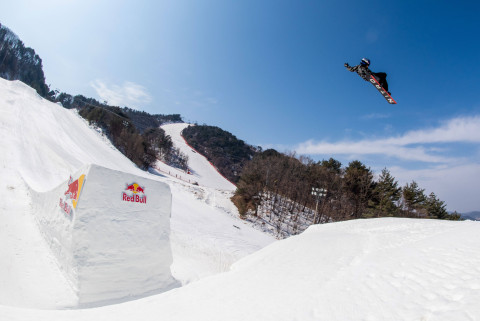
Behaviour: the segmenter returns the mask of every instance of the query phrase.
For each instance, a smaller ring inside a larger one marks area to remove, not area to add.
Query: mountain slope
[[[470,212],[462,214],[462,218],[464,219],[471,220],[480,220],[480,211],[472,211],[474,212]]]
[[[45,82],[45,78],[42,66],[42,59],[36,54],[34,49],[25,46],[15,33],[14,33],[8,28],[0,23],[0,77],[5,79],[14,80],[20,80],[28,84],[33,88],[35,88],[42,97],[52,96],[53,93]]]
[[[173,273],[180,283],[185,284],[225,270],[236,260],[271,243],[274,239],[244,225],[240,231],[232,226],[243,224],[230,210],[234,210],[233,206],[224,208],[229,196],[221,191],[195,186],[140,170],[97,132],[90,128],[85,121],[73,110],[69,110],[40,98],[35,91],[21,82],[0,79],[0,147],[3,152],[0,156],[1,189],[5,192],[0,193],[0,241],[2,245],[1,258],[8,257],[7,264],[0,264],[0,304],[16,306],[49,308],[62,307],[74,305],[75,297],[62,276],[35,224],[29,193],[30,188],[36,191],[49,191],[65,180],[83,164],[94,163],[110,168],[170,183],[173,196],[171,227],[171,237],[174,254]],[[210,197],[216,198],[219,205],[212,204]],[[193,221],[197,222],[193,231],[191,225]]]
[[[19,82],[10,82],[0,79],[0,178],[0,280],[0,320],[40,321],[125,320],[288,320],[480,320],[480,242],[479,223],[390,218],[351,221],[313,226],[300,235],[276,242],[235,218],[236,214],[228,204],[229,191],[207,186],[195,186],[169,176],[154,175],[139,170],[73,112],[40,99],[32,89]],[[171,237],[174,260],[171,271],[183,286],[160,294],[124,303],[83,310],[65,310],[75,299],[36,228],[29,193],[31,188],[45,191],[54,187],[82,163],[95,162],[101,165],[164,181],[170,185],[173,197],[171,225]]]
[[[190,124],[182,123],[175,123],[173,124],[162,125],[161,128],[165,130],[166,134],[171,137],[175,147],[179,148],[181,152],[188,156],[189,160],[191,174],[187,175],[182,172],[174,172],[178,175],[182,175],[183,178],[199,184],[203,186],[211,187],[224,190],[233,191],[237,187],[223,177],[207,159],[189,146],[183,138],[181,134],[182,130],[188,127]],[[160,163],[158,165],[164,172],[168,169]]]

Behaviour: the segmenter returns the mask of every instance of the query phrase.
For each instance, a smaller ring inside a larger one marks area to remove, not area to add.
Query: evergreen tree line
[[[20,39],[9,29],[0,23],[0,77],[9,80],[20,80],[36,90],[39,95],[45,98],[47,98],[54,94],[45,83],[45,78],[42,66],[42,61],[32,48],[26,47]]]
[[[242,140],[237,139],[234,135],[215,126],[199,125],[194,126],[189,126],[183,130],[182,135],[189,145],[206,157],[217,169],[223,175],[232,182],[238,182],[242,170],[246,163],[250,161],[256,152],[260,150],[260,147],[256,148],[247,144]]]
[[[244,168],[240,177],[233,200],[242,215],[249,213],[253,215],[265,215],[264,207],[269,206],[269,222],[277,227],[286,221],[297,228],[300,223],[309,225],[327,222],[374,217],[411,217],[460,220],[460,214],[448,214],[445,203],[433,193],[425,196],[425,192],[414,180],[401,188],[386,167],[375,180],[373,171],[358,160],[352,161],[345,167],[338,161],[332,158],[318,162],[306,157],[296,157],[295,154],[286,155],[270,149],[257,154]],[[320,196],[312,195],[312,188],[325,190],[324,195]]]
[[[123,107],[123,112],[131,119],[135,126],[141,133],[145,132],[148,128],[155,128],[160,126],[166,123],[176,123],[183,122],[180,114],[173,114],[169,115],[157,114],[152,115],[146,112],[137,110],[131,109],[127,107]]]
[[[174,147],[170,136],[166,135],[164,130],[160,128],[160,125],[171,122],[182,122],[180,114],[166,115],[157,114],[151,115],[142,111],[137,111],[126,107],[122,108],[100,103],[94,99],[85,97],[81,95],[73,96],[66,93],[60,93],[56,92],[54,97],[50,100],[61,104],[66,108],[79,110],[80,115],[103,130],[114,145],[126,156],[141,168],[146,169],[151,166],[158,159],[170,165],[186,171],[188,168],[188,156],[182,153],[179,149]]]
[[[179,151],[179,149],[174,147],[170,136],[166,135],[164,130],[159,127],[154,127],[146,128],[142,133],[138,130],[125,109],[106,105],[100,107],[100,103],[91,98],[89,99],[83,97],[80,99],[74,99],[73,107],[79,109],[79,114],[90,122],[89,123],[100,127],[110,140],[114,146],[139,167],[143,169],[147,169],[153,165],[157,159],[161,160],[171,165],[187,171],[188,165],[188,157]]]

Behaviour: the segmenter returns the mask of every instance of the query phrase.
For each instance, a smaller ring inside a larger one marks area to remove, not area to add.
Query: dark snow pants
[[[386,79],[387,75],[387,74],[383,72],[380,72],[376,73],[372,73],[372,74],[378,81],[383,88],[387,91],[388,91],[388,84]]]

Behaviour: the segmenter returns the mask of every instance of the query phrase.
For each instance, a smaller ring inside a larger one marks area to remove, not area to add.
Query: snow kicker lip
[[[96,305],[100,302],[117,302],[133,296],[142,296],[153,291],[162,291],[171,285],[172,279],[170,267],[173,261],[170,243],[171,192],[168,184],[129,173],[110,169],[93,164],[83,166],[66,181],[51,191],[39,193],[32,192],[32,204],[42,233],[58,263],[76,294],[78,306]],[[75,209],[71,203],[75,196],[79,199]],[[79,189],[82,181],[76,179],[85,176],[80,195]],[[138,192],[126,190],[130,186]],[[59,197],[61,204],[57,205]]]

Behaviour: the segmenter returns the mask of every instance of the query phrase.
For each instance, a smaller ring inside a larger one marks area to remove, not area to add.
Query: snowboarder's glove
[[[348,63],[346,63],[343,65],[347,68],[349,68],[350,67]]]

